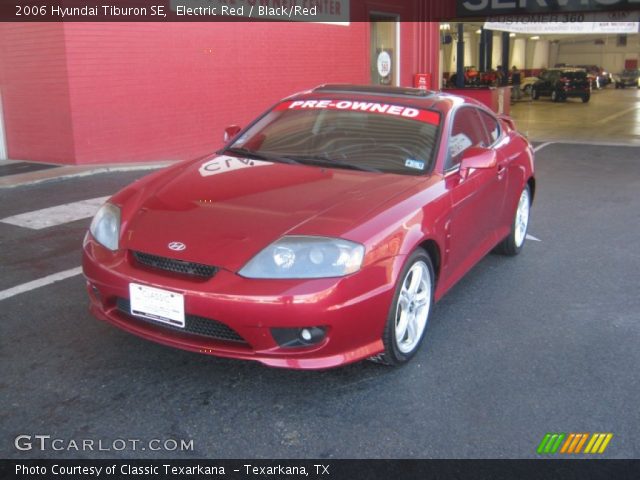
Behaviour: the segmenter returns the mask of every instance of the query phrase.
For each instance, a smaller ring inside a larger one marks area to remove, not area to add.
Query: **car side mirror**
[[[460,175],[465,179],[471,169],[486,169],[495,168],[497,164],[497,158],[496,153],[493,149],[481,147],[470,147],[463,152],[460,164]]]
[[[231,125],[226,128],[224,132],[224,141],[225,143],[232,139],[234,137],[241,131],[241,127],[237,125]]]

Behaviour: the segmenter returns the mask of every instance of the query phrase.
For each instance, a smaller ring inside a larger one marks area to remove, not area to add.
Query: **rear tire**
[[[532,87],[531,90],[531,98],[534,100],[538,100],[539,98],[539,91],[536,89]]]
[[[588,94],[586,94],[582,96],[582,102],[585,103],[589,102],[590,98],[590,95]]]
[[[392,366],[398,366],[407,362],[415,355],[423,341],[434,301],[435,279],[433,264],[429,255],[424,249],[418,248],[412,253],[398,278],[396,289],[383,334],[382,338],[385,350],[382,354],[370,359],[376,362]]]
[[[512,222],[511,231],[508,236],[503,239],[496,247],[493,252],[508,256],[514,256],[520,253],[526,241],[526,237],[529,221],[531,198],[529,185],[526,185],[521,193]]]

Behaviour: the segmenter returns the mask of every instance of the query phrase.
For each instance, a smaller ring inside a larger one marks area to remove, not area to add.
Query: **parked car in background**
[[[559,68],[548,69],[541,73],[539,79],[531,86],[531,93],[532,99],[536,100],[542,96],[550,96],[552,101],[557,102],[564,101],[568,98],[575,97],[580,98],[584,104],[590,100],[591,90],[591,86],[584,69],[563,67]]]
[[[531,76],[533,77],[525,77],[522,81],[520,85],[520,88],[522,92],[526,95],[530,95],[532,86],[539,80],[539,77]]]
[[[525,246],[530,208],[535,192],[533,148],[508,116],[498,115],[474,99],[423,90],[393,87],[326,85],[282,99],[244,129],[232,125],[225,130],[226,146],[214,154],[180,163],[135,182],[110,198],[95,215],[84,241],[83,265],[92,314],[130,333],[169,346],[206,354],[258,361],[271,366],[304,369],[333,367],[369,358],[392,366],[410,361],[422,343],[434,304],[491,250],[513,257]]]
[[[614,75],[615,89],[624,88],[628,86],[640,88],[640,69],[626,69],[622,72]]]
[[[578,68],[583,69],[587,72],[587,77],[590,81],[592,88],[599,89],[606,87],[612,80],[610,74],[602,68],[596,65],[578,65],[556,64],[556,67],[565,68]]]
[[[577,68],[583,68],[588,72],[586,73],[594,78],[594,82],[591,87],[599,89],[606,87],[611,81],[609,73],[602,68],[596,65],[576,65]]]

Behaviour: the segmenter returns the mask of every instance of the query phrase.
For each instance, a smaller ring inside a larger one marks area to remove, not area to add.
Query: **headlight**
[[[98,211],[91,222],[90,231],[93,237],[101,244],[105,247],[113,251],[118,250],[120,227],[120,208],[106,202]]]
[[[341,277],[360,270],[364,255],[364,246],[350,241],[335,238],[304,236],[285,236],[267,247],[246,264],[239,272],[241,276],[252,278],[314,278]]]

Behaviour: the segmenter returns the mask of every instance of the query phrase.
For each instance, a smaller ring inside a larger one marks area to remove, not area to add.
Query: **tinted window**
[[[488,146],[489,142],[488,137],[483,127],[476,108],[470,107],[462,107],[457,110],[453,119],[448,146],[448,159],[446,169],[453,168],[459,164],[464,151],[470,147],[475,146]]]
[[[231,147],[247,149],[259,154],[271,157],[290,157],[307,164],[334,162],[338,168],[341,162],[391,173],[410,174],[422,174],[430,170],[438,137],[439,114],[425,110],[411,109],[416,114],[414,119],[402,114],[382,113],[378,110],[368,111],[345,109],[308,107],[292,108],[291,102],[285,102],[262,118],[235,142]],[[356,104],[364,109],[375,104],[371,102],[340,101],[341,105]],[[405,107],[396,106],[394,112],[406,112]],[[429,121],[422,119],[426,115]]]

